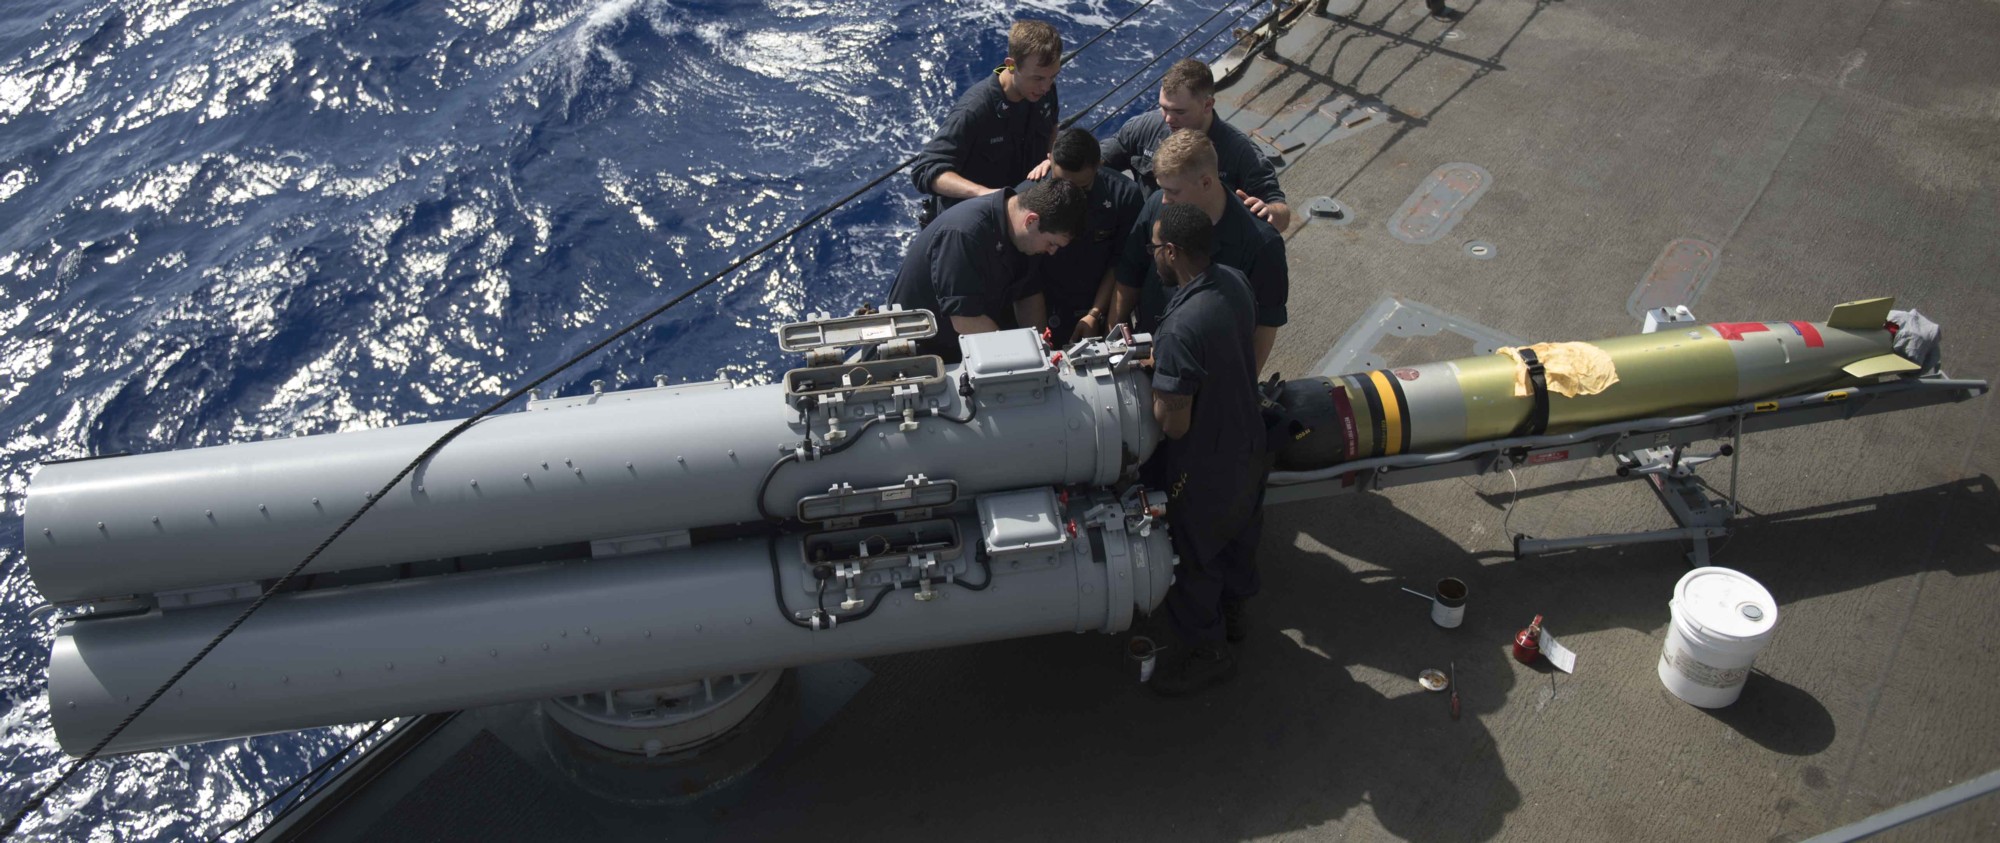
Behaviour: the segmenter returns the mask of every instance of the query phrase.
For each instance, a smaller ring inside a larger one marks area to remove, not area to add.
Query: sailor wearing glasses
[[[1171,292],[1154,333],[1153,412],[1166,438],[1141,471],[1148,486],[1164,491],[1170,533],[1179,561],[1165,604],[1169,622],[1182,644],[1182,654],[1152,679],[1153,690],[1168,697],[1190,694],[1234,677],[1236,666],[1230,645],[1247,636],[1244,604],[1260,587],[1254,558],[1261,533],[1261,508],[1266,469],[1265,430],[1257,400],[1252,340],[1257,307],[1243,273],[1211,261],[1217,230],[1206,214],[1192,204],[1167,205],[1145,234],[1159,281]]]

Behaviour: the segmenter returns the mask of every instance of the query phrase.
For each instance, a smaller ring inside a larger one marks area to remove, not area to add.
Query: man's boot
[[[1243,642],[1248,637],[1248,622],[1246,601],[1239,599],[1225,599],[1221,605],[1221,612],[1224,623],[1226,641],[1232,644]]]
[[[1233,678],[1238,668],[1227,643],[1214,643],[1194,648],[1183,658],[1172,663],[1169,668],[1154,676],[1150,683],[1154,691],[1162,696],[1173,697],[1186,696]]]

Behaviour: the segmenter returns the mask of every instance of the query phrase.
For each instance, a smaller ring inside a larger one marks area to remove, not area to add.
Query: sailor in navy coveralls
[[[1173,291],[1154,337],[1153,411],[1166,437],[1141,472],[1149,486],[1165,494],[1169,529],[1179,561],[1166,601],[1167,616],[1186,652],[1151,680],[1155,691],[1167,696],[1185,695],[1232,678],[1236,669],[1229,643],[1244,638],[1242,603],[1259,591],[1255,555],[1261,532],[1262,493],[1266,477],[1265,434],[1257,397],[1252,341],[1256,306],[1246,279],[1237,271],[1210,261],[1214,231],[1207,216],[1189,204],[1165,207],[1148,238],[1161,278]]]
[[[996,74],[981,80],[963,94],[940,125],[937,136],[927,143],[912,167],[912,179],[919,192],[927,195],[923,225],[957,203],[1015,185],[1048,160],[1060,117],[1059,99],[1055,84],[1062,53],[1062,40],[1053,26],[1043,21],[1016,21],[1009,33],[1008,58]]]

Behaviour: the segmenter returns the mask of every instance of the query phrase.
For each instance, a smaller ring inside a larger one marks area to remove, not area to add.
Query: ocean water
[[[1009,20],[1021,13],[1057,22],[1072,47],[1139,5],[1137,0],[919,2],[903,0],[10,0],[0,4],[0,637],[0,807],[10,815],[66,763],[50,732],[44,684],[52,621],[29,616],[39,603],[21,550],[23,497],[37,466],[47,460],[123,451],[145,452],[466,416],[898,162],[919,147],[959,91],[998,64]],[[842,312],[881,299],[915,225],[916,197],[901,175],[552,383],[567,394],[596,379],[627,386],[652,379],[767,381],[786,364],[769,342],[771,326],[816,311]],[[23,827],[32,840],[206,840],[364,729],[353,726],[217,743],[93,762]],[[1060,78],[1066,112],[1075,113],[1210,16],[1222,0],[1159,0],[1071,63]],[[1083,121],[1107,133],[1151,101],[1144,87],[1164,61]],[[1168,57],[1217,55],[1240,3]]]

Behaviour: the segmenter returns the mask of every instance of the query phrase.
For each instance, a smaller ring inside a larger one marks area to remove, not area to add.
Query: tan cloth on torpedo
[[[1582,342],[1535,343],[1528,347],[1542,363],[1549,390],[1567,397],[1598,394],[1619,381],[1610,354],[1593,344]],[[1497,350],[1497,354],[1510,357],[1516,364],[1514,393],[1515,397],[1531,397],[1534,393],[1528,377],[1527,368],[1516,347],[1504,347]]]

